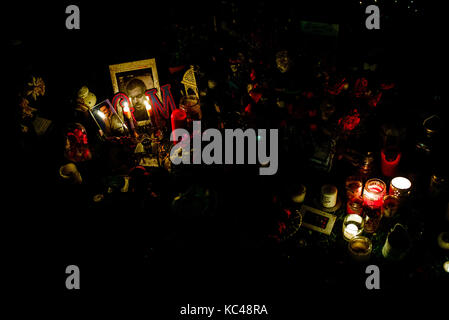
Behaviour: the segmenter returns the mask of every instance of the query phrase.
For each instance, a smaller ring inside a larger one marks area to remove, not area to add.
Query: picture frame
[[[143,126],[147,125],[151,122],[142,101],[146,97],[143,92],[156,87],[158,98],[161,99],[161,94],[156,63],[155,58],[148,59],[135,61],[111,65],[109,67],[114,94],[121,92],[126,94],[130,98],[131,104],[131,108],[134,118],[137,123],[137,126]],[[118,110],[119,116],[123,119],[122,110]]]
[[[129,134],[129,130],[123,121],[117,113],[113,107],[109,99],[107,99],[92,107],[89,111],[93,119],[97,125],[99,129],[106,138],[110,137],[119,136],[124,136]]]
[[[330,235],[336,221],[337,217],[334,215],[312,207],[306,205],[302,205],[300,212],[303,218],[302,222],[302,226],[303,226],[311,230],[317,231],[327,235]]]
[[[150,58],[152,59],[148,59],[109,65],[110,75],[113,88],[114,94],[121,92],[127,94],[126,83],[133,78],[137,78],[142,80],[146,86],[146,90],[156,88],[158,93],[159,99],[161,94],[156,62],[155,58]]]

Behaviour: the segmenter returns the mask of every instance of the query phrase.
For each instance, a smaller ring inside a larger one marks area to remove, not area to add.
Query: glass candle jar
[[[370,258],[372,250],[372,243],[370,239],[366,237],[362,236],[355,236],[349,241],[348,246],[349,253],[352,258],[356,261],[363,262],[367,261]]]
[[[390,184],[389,193],[390,195],[394,195],[399,198],[398,199],[402,200],[407,197],[410,193],[411,188],[411,184],[410,180],[404,177],[396,177],[391,180]]]
[[[202,118],[202,113],[199,99],[194,95],[189,95],[187,96],[182,96],[180,100],[179,107],[181,109],[185,111],[187,115],[187,118],[190,123],[190,121],[201,120]]]
[[[351,176],[346,179],[345,186],[346,190],[346,194],[348,201],[353,199],[356,198],[360,198],[362,194],[362,186],[363,186],[361,178],[356,176]]]
[[[354,198],[350,200],[348,200],[347,205],[347,213],[350,214],[355,214],[362,215],[363,211],[363,202],[362,198]]]
[[[386,185],[382,180],[374,178],[375,179],[369,179],[365,184],[363,195],[363,199],[364,205],[373,208],[380,208],[382,205],[384,196],[386,195]]]
[[[381,170],[383,175],[387,177],[392,177],[396,174],[397,170],[401,157],[401,153],[397,151],[387,151],[383,149],[381,151]]]
[[[399,199],[394,195],[387,195],[384,197],[384,201],[382,207],[382,217],[390,218],[394,216],[396,213],[399,207]]]
[[[354,214],[350,214],[345,217],[345,218],[343,222],[343,226],[342,228],[343,234],[343,238],[347,241],[351,240],[354,237],[360,235],[363,231],[364,223],[363,219],[360,215]]]
[[[382,216],[380,207],[370,207],[366,206],[364,209],[364,231],[367,233],[374,233],[378,229]]]

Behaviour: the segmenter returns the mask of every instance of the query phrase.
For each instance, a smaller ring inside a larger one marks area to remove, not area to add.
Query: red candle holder
[[[187,125],[187,115],[185,111],[181,109],[176,109],[172,112],[171,117],[171,119],[172,131],[174,143],[175,144],[177,143],[176,138],[174,131],[179,128],[186,129]]]
[[[392,157],[387,157],[387,155],[384,149],[382,149],[381,152],[381,170],[383,175],[387,177],[391,177],[396,176],[397,168],[399,164],[401,157],[402,154],[399,152],[394,152],[392,153]],[[391,158],[389,159],[386,158]]]
[[[365,184],[363,195],[363,201],[364,205],[373,208],[380,208],[383,203],[383,199],[386,194],[386,184],[382,180],[373,178],[367,181]]]

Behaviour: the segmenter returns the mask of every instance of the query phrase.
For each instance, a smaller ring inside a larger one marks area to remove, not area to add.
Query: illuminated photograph
[[[107,137],[116,136],[121,136],[127,134],[126,126],[120,118],[112,106],[109,100],[106,100],[93,107],[90,111],[91,114],[102,133]]]
[[[138,122],[150,120],[149,114],[145,102],[146,100],[145,91],[155,88],[160,92],[159,82],[158,77],[155,59],[146,59],[148,60],[143,60],[119,64],[109,66],[114,93],[121,92],[125,93],[129,98],[131,102],[130,108],[136,121]]]

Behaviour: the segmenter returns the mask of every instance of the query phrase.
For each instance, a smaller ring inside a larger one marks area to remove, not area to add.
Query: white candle
[[[446,261],[443,266],[444,270],[448,273],[449,273],[449,261]]]
[[[354,224],[348,224],[345,229],[344,232],[345,239],[346,238],[350,240],[355,236],[356,236],[359,230],[357,226]]]
[[[363,218],[359,215],[355,214],[350,214],[345,217],[345,218],[343,222],[342,230],[343,234],[343,238],[347,241],[351,240],[353,237],[357,236],[362,233],[364,224]]]
[[[408,195],[410,191],[411,185],[411,181],[408,179],[404,177],[396,177],[391,181],[389,193],[391,195],[395,195],[400,198]]]
[[[321,203],[323,207],[328,208],[332,208],[336,205],[337,199],[337,191],[338,191],[336,187],[332,185],[323,185],[321,189]]]

